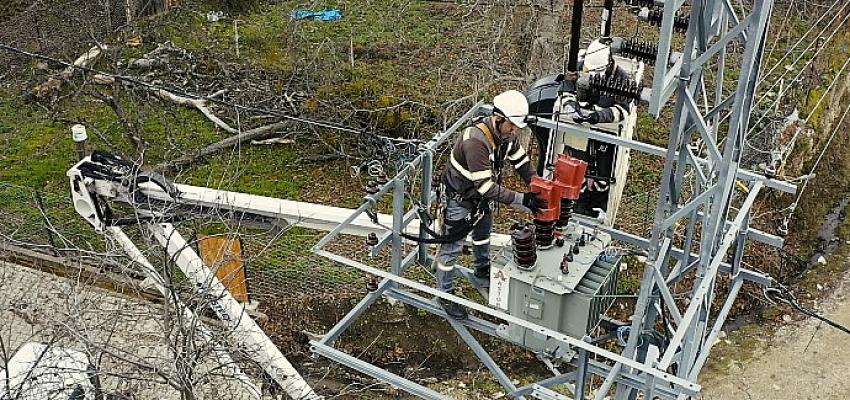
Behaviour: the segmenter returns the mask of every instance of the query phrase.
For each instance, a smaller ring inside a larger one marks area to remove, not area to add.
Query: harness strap
[[[496,148],[495,141],[492,133],[486,123],[482,122],[476,125],[484,134],[494,151],[495,153]]]
[[[417,235],[412,235],[404,232],[400,232],[400,236],[404,238],[415,242],[429,244],[443,244],[452,243],[464,239],[475,227],[483,218],[484,215],[489,211],[486,205],[486,200],[481,199],[468,214],[466,218],[459,220],[443,220],[447,226],[452,227],[454,232],[443,234],[436,232],[428,227],[431,222],[431,218],[427,210],[421,208],[418,212],[421,226],[424,232],[431,236],[430,238],[422,238]]]

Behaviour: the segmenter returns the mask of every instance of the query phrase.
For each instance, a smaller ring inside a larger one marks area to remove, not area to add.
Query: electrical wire
[[[803,120],[803,124],[807,123],[816,110],[818,110],[823,101],[835,86],[850,63],[850,58],[848,58],[836,74],[832,81],[809,112],[809,116]],[[804,130],[800,129],[795,132],[788,144],[782,147],[779,156],[781,161],[781,165],[784,165],[800,134]],[[745,143],[748,147],[755,151],[765,154],[772,154],[774,151],[759,149],[754,146],[747,140]],[[768,129],[773,129],[773,123],[771,123],[755,134],[756,136]],[[754,130],[757,125],[754,125]]]
[[[849,103],[844,112],[832,131],[828,140],[815,162],[808,176],[812,176],[814,173],[837,133],[840,129],[845,119],[850,111],[850,105]],[[787,224],[793,215],[807,186],[811,179],[806,179],[803,183],[799,192],[793,204],[790,212],[783,224]]]
[[[786,12],[784,17],[781,22],[780,26],[777,32],[784,32],[784,28],[789,19],[791,12],[794,7],[794,0],[791,0],[790,4],[786,8]],[[765,57],[766,59],[770,59],[774,51],[780,40],[781,35],[777,35],[776,39],[773,42],[770,49]],[[829,13],[827,12],[822,14],[821,18],[825,17]],[[771,71],[776,68],[777,62],[771,70]],[[819,21],[812,25],[812,27],[816,26]],[[787,51],[783,58],[788,55]],[[764,73],[762,76],[766,76]],[[802,39],[805,35],[800,38]],[[834,5],[838,3],[833,3]],[[763,79],[759,81],[760,83]]]
[[[793,71],[793,67],[802,59],[804,54],[819,40],[827,29],[840,15],[840,13],[850,2],[844,2],[844,6],[838,10],[833,18],[818,34],[816,39],[810,42],[795,60],[789,65],[790,69],[785,71],[771,86],[762,96],[755,100],[754,104],[759,104],[764,100],[766,96],[782,79],[788,72]],[[827,14],[825,12],[800,39],[786,53],[768,72],[763,75],[762,79],[758,81],[757,86],[761,84],[772,71],[776,69],[787,56],[793,53],[793,51]],[[800,71],[794,78],[792,82],[797,80],[805,69],[814,61],[826,45],[843,26],[844,22],[850,17],[850,12],[844,20],[836,27],[818,50],[806,63]],[[775,107],[784,94],[788,92],[795,85],[787,85],[789,86],[776,95],[776,100],[767,109]],[[765,112],[756,122],[751,124],[752,128],[748,129],[748,135],[752,133],[767,116]],[[732,113],[727,113],[715,124],[719,126],[729,119]]]
[[[804,124],[808,123],[808,122],[811,117],[820,106],[824,100],[838,81],[841,76],[850,63],[850,58],[848,58],[843,65],[830,84],[818,100],[815,105],[804,120]],[[787,146],[782,151],[782,163],[784,164],[788,157],[800,134],[804,130],[800,129],[794,135]]]
[[[770,70],[765,73],[763,73],[761,79],[757,82],[756,88],[777,68],[781,65],[781,64],[797,47],[808,35],[827,15],[831,15],[832,8],[839,4],[841,2],[834,2],[831,8],[825,11],[818,20],[814,22],[811,26],[790,49],[786,50],[786,52],[774,65]],[[837,11],[832,21],[831,21],[826,25],[828,26],[837,18],[840,11]],[[845,1],[844,6],[845,6],[849,3]],[[801,53],[801,54],[805,54],[805,50]],[[783,20],[784,25],[785,20]],[[791,64],[793,65],[797,62]],[[809,45],[806,49],[808,49]]]
[[[767,299],[775,304],[779,304],[780,303],[789,305],[800,313],[819,320],[849,335],[850,335],[850,329],[821,315],[814,310],[801,305],[791,291],[780,283],[778,288],[765,288],[764,294]]]
[[[796,82],[808,67],[827,46],[827,44],[844,25],[850,16],[850,12],[848,12],[840,23],[836,27],[811,58],[799,71],[791,81],[792,82]],[[766,108],[771,109],[775,107],[781,99],[785,93],[795,87],[793,84],[789,84],[786,88],[776,95],[776,99]],[[766,93],[771,91],[780,82],[785,75],[793,69],[791,69],[786,71],[768,88]],[[754,126],[747,131],[749,135],[755,128],[769,114],[765,113],[751,126]],[[819,37],[809,45],[792,64],[793,67],[800,60],[807,50],[821,38]],[[760,104],[765,95],[763,95],[757,102],[756,104]],[[845,8],[850,2],[845,2]],[[819,33],[823,33],[826,29],[826,28]],[[836,13],[836,18],[839,16]]]
[[[844,5],[818,34],[816,39],[810,42],[795,60],[788,66],[789,68],[779,76],[763,95],[756,100],[754,104],[760,104],[771,90],[780,82],[785,75],[791,71],[803,57],[803,55],[823,36],[821,36],[826,30],[840,15],[840,13],[850,2],[845,2]],[[757,82],[756,89],[760,85],[773,70],[775,70],[787,56],[793,53],[793,51],[808,34],[827,14],[825,13],[791,48],[786,53],[767,73],[762,74],[761,79]],[[847,19],[847,15],[844,19],[824,42],[820,49],[809,59],[800,71],[794,78],[792,82],[796,81],[802,73],[817,57],[821,51],[825,48],[827,43],[843,25]],[[784,94],[794,86],[790,85],[775,96],[776,100],[767,109],[774,108]],[[755,123],[751,124],[752,128],[747,132],[750,134],[768,114],[764,114]],[[726,121],[732,115],[728,112],[717,124],[718,126]]]
[[[799,78],[806,69],[826,47],[826,45],[840,29],[850,16],[850,12],[849,12],[842,21],[824,42],[812,57],[806,63],[792,80],[793,82],[799,79]],[[781,160],[780,165],[784,165],[790,155],[790,151],[802,131],[803,130],[797,130],[788,145],[783,146],[779,156]],[[816,110],[838,80],[844,70],[847,66],[847,61],[845,63],[829,86],[819,99],[813,109]],[[780,91],[776,96],[776,98],[768,108],[769,109],[775,107],[784,95],[786,93],[794,87],[794,85],[789,85],[785,89]],[[748,135],[749,137],[759,125],[770,113],[764,112],[756,122],[752,124],[748,131]],[[822,37],[820,35],[816,40],[811,42],[795,61],[790,65],[792,66],[796,65],[805,53],[814,43]],[[793,69],[793,68],[783,73],[766,92],[770,92],[782,79],[785,75]],[[745,144],[754,150],[767,154],[772,152],[761,149],[757,149],[745,139]],[[826,31],[826,28],[830,26],[839,16],[837,13],[836,16],[819,33],[819,35]],[[732,114],[727,114],[717,123],[719,124],[723,123]],[[757,105],[768,95],[765,93],[756,102]],[[771,70],[775,69],[781,62],[782,58]],[[809,33],[807,31],[798,43]],[[766,127],[757,133],[759,134],[769,127]],[[789,50],[783,58],[791,53]],[[846,2],[844,6],[850,4],[850,2]],[[806,118],[804,122],[808,122],[808,118]],[[761,83],[764,79],[758,82]],[[796,47],[797,43],[793,46]]]

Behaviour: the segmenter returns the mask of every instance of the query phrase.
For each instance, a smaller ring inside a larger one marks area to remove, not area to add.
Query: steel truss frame
[[[412,263],[430,264],[428,245],[420,244],[407,253],[400,233],[411,229],[426,237],[414,210],[407,210],[405,192],[417,172],[421,177],[419,200],[426,208],[433,200],[431,184],[436,150],[476,115],[488,115],[491,106],[477,104],[453,125],[421,146],[416,158],[332,229],[327,216],[343,219],[340,209],[329,207],[317,218],[295,202],[177,184],[179,199],[152,185],[139,188],[147,198],[182,205],[207,207],[273,219],[295,220],[315,229],[331,229],[314,247],[313,252],[383,279],[376,289],[367,295],[321,339],[310,342],[315,353],[427,399],[447,399],[444,395],[333,348],[333,344],[379,297],[391,298],[446,319],[506,390],[510,398],[570,399],[549,389],[558,383],[572,386],[574,399],[585,400],[588,375],[605,377],[604,383],[596,391],[595,400],[602,400],[617,383],[616,399],[631,399],[639,391],[647,398],[686,399],[699,391],[697,377],[744,281],[771,286],[771,277],[742,267],[741,262],[748,238],[777,247],[783,244],[782,238],[749,227],[749,213],[758,194],[765,188],[794,194],[796,186],[738,168],[763,49],[766,27],[773,4],[772,0],[756,0],[752,12],[741,20],[728,0],[692,0],[691,17],[683,53],[672,67],[667,68],[675,12],[683,6],[683,0],[666,1],[650,109],[657,113],[673,94],[677,94],[670,138],[667,149],[541,118],[534,123],[555,131],[589,138],[666,158],[651,237],[646,239],[614,228],[600,227],[615,238],[648,251],[640,293],[632,319],[631,333],[652,329],[663,311],[669,313],[672,338],[658,361],[642,359],[637,349],[639,335],[631,335],[622,355],[597,347],[594,337],[574,338],[403,277]],[[501,321],[532,329],[563,343],[578,351],[571,362],[576,370],[517,388],[471,334],[470,329],[497,337],[497,324],[473,317],[463,322],[452,321],[433,300],[444,298]],[[203,283],[202,293],[215,293],[227,313],[241,316],[238,321],[250,320],[235,302],[216,279],[198,268],[204,265],[170,224],[144,223],[190,278]],[[133,203],[132,194],[122,193],[119,183],[72,176],[72,194],[79,211],[95,228],[117,238],[127,253],[151,270],[132,243],[117,228],[104,226],[90,207],[100,197]],[[381,236],[372,253],[389,246],[392,254],[389,268],[376,268],[324,249],[339,234],[363,235],[377,231]],[[723,89],[728,45],[743,43],[739,80],[734,92],[727,95]],[[269,371],[285,386],[310,398],[316,396],[290,366]],[[695,278],[687,307],[682,310],[673,297],[671,286],[690,274]],[[279,355],[278,349],[266,346],[267,337],[251,327],[236,327],[247,333],[240,340],[255,340],[261,354]],[[367,215],[384,196],[392,196],[392,216],[378,215],[381,225],[373,225]],[[719,312],[712,316],[709,310],[716,297],[717,278],[726,277],[730,284]],[[705,69],[714,60],[714,96],[711,107],[705,89]],[[736,183],[746,182],[747,196],[740,204],[733,202]],[[697,135],[707,149],[703,159],[690,144]],[[721,114],[727,110],[729,118],[723,138]],[[691,183],[692,193],[684,199],[685,183]],[[579,219],[579,223],[594,226],[595,222]],[[703,108],[695,103],[703,95]]]
[[[420,155],[340,224],[313,247],[315,253],[383,278],[377,289],[366,296],[321,339],[311,342],[314,352],[426,399],[446,399],[443,395],[333,348],[334,341],[382,295],[445,318],[513,398],[532,395],[538,398],[569,399],[548,389],[555,384],[571,383],[574,399],[584,400],[588,374],[606,377],[601,387],[596,390],[595,400],[602,400],[617,383],[615,399],[630,399],[640,392],[647,398],[688,399],[701,389],[696,380],[745,280],[764,286],[773,285],[771,277],[743,268],[741,263],[748,238],[780,248],[784,239],[749,227],[750,210],[764,187],[794,194],[797,186],[738,168],[747,127],[764,44],[766,28],[773,5],[773,0],[756,0],[749,15],[739,18],[729,0],[694,0],[683,53],[672,67],[668,67],[674,16],[685,2],[673,0],[664,3],[664,16],[650,108],[656,115],[672,95],[677,95],[670,138],[667,149],[541,118],[534,124],[666,158],[651,237],[646,239],[612,228],[603,228],[615,238],[647,250],[648,255],[630,332],[651,330],[663,311],[669,313],[672,337],[658,360],[644,360],[637,350],[640,335],[631,335],[622,354],[616,354],[595,345],[591,338],[572,338],[480,304],[443,292],[403,277],[407,268],[415,262],[430,264],[427,246],[422,244],[405,254],[400,234],[415,220],[414,210],[405,210],[404,194],[410,178],[421,169],[421,203],[430,205],[434,150],[477,113],[488,114],[490,106],[477,105],[446,131],[438,134],[421,149]],[[469,328],[495,336],[495,325],[477,318],[462,322],[452,321],[434,301],[415,295],[413,291],[449,300],[484,314],[543,333],[576,349],[573,371],[517,389],[469,333]],[[391,269],[376,268],[323,249],[326,245],[385,196],[392,196],[393,229],[384,233],[376,247],[392,246]],[[738,42],[743,48],[738,85],[730,95],[723,92],[729,46]],[[681,309],[670,288],[689,274],[695,277],[687,308]],[[717,280],[721,275],[730,281],[719,312],[711,316]],[[705,88],[705,71],[714,60],[714,96],[711,107]],[[735,187],[741,181],[746,182],[746,198],[733,208]],[[696,134],[706,148],[706,157],[701,159],[692,145]],[[725,135],[721,135],[723,111],[730,115]],[[693,188],[689,198],[684,198],[686,182]],[[703,108],[695,101],[703,94]],[[727,263],[728,250],[734,249]]]
[[[740,272],[748,234],[750,211],[759,192],[764,186],[763,182],[749,181],[747,197],[738,208],[731,224],[722,223],[732,215],[734,194],[755,91],[762,60],[767,28],[773,8],[773,0],[754,0],[749,14],[740,19],[729,0],[695,0],[691,2],[691,15],[682,56],[672,68],[666,68],[671,42],[674,17],[684,3],[680,0],[664,2],[664,16],[653,90],[655,105],[664,104],[669,93],[676,92],[676,98],[671,131],[641,289],[632,321],[631,333],[653,328],[658,314],[668,309],[676,329],[655,367],[666,370],[676,363],[677,376],[694,381],[702,368],[743,282]],[[690,301],[683,314],[670,295],[668,284],[692,268],[696,272]],[[715,287],[720,274],[719,265],[733,246],[731,269],[725,276],[730,282],[720,313],[712,317],[711,308],[715,298]],[[677,238],[676,226],[686,227],[681,239],[685,255],[696,249],[697,257],[670,254],[671,242]],[[697,135],[706,148],[708,159],[706,164],[693,162],[692,138]],[[733,92],[727,96],[723,88],[730,66],[738,70],[739,78]],[[623,355],[630,358],[636,355],[638,335],[631,335]],[[693,192],[689,199],[683,199],[686,173],[694,171],[691,185]],[[726,62],[735,53],[728,48],[738,44],[743,48],[739,64]],[[706,92],[706,72],[714,72],[713,99]],[[633,390],[618,386],[616,398],[627,398]],[[616,373],[610,373],[599,393],[606,392]],[[729,122],[724,125],[719,112],[728,110]],[[704,107],[700,107],[695,100],[703,96]]]

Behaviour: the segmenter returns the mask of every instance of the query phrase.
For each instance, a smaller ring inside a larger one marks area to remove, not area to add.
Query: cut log
[[[170,170],[191,164],[210,156],[220,151],[260,138],[265,137],[279,131],[292,128],[295,122],[290,121],[284,121],[252,129],[227,138],[208,146],[193,154],[158,165],[157,169],[162,170]]]

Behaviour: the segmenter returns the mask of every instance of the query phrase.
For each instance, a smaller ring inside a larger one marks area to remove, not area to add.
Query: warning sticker
[[[489,299],[489,304],[498,308],[506,311],[508,310],[509,292],[509,278],[502,269],[495,268],[491,268]]]

